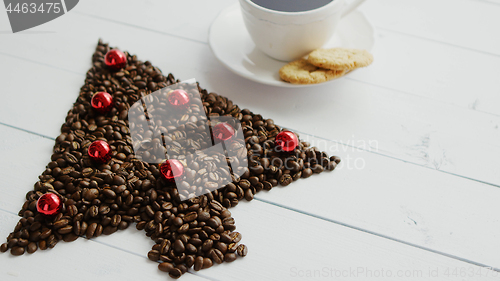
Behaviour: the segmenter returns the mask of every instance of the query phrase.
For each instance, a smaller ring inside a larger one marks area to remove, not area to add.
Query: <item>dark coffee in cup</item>
[[[334,0],[250,0],[254,3],[262,7],[272,10],[284,12],[300,12],[312,10],[319,8],[333,1]]]

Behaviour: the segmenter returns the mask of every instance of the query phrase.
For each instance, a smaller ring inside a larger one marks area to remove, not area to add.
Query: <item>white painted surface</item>
[[[0,239],[4,239],[15,225],[15,215],[23,203],[25,193],[29,191],[49,160],[53,143],[68,110],[76,98],[98,38],[133,53],[182,79],[195,77],[204,88],[229,97],[242,107],[246,107],[289,128],[330,140],[324,141],[301,134],[341,156],[346,166],[340,169],[259,194],[256,201],[237,206],[232,211],[250,252],[246,258],[185,276],[182,280],[207,278],[213,280],[295,280],[292,275],[327,268],[342,269],[363,267],[396,271],[438,269],[439,277],[406,278],[410,280],[490,280],[500,280],[500,273],[478,268],[473,263],[500,268],[498,249],[500,245],[499,192],[500,120],[500,69],[498,23],[500,7],[496,1],[462,0],[410,1],[372,0],[360,8],[378,29],[374,51],[374,64],[334,83],[309,89],[284,89],[256,84],[234,75],[217,62],[206,45],[209,25],[220,11],[236,1],[149,1],[128,3],[124,1],[107,1],[82,1],[66,16],[19,34],[11,34],[5,12],[0,7],[0,122],[15,128],[0,125]],[[55,249],[21,257],[0,256],[0,280],[7,280],[46,275],[53,261],[61,263],[61,273],[74,275],[78,279],[134,279],[163,280],[167,277],[156,269],[156,265],[145,258],[152,242],[133,228],[123,232],[89,241],[58,244]],[[347,164],[354,165],[357,158],[364,161],[364,169],[348,169]],[[73,266],[77,258],[92,270]],[[34,271],[22,273],[23,265],[31,265]],[[49,137],[45,138],[19,130],[26,130]],[[463,279],[460,275],[461,267],[467,270]],[[468,270],[480,272],[484,275],[468,274]],[[367,151],[358,151],[350,146],[361,147]],[[365,274],[357,279],[369,279]]]

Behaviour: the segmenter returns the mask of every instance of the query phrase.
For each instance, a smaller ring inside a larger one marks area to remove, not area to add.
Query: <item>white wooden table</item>
[[[0,240],[14,229],[26,192],[30,190],[50,158],[52,146],[67,112],[77,97],[98,38],[131,52],[182,79],[196,78],[204,88],[229,97],[236,103],[297,132],[315,145],[341,157],[344,164],[332,173],[326,173],[296,182],[287,187],[259,193],[253,201],[241,203],[231,210],[249,251],[248,257],[197,272],[191,270],[181,280],[428,280],[500,280],[500,0],[370,0],[360,8],[377,28],[373,65],[330,84],[313,88],[285,89],[261,85],[237,76],[224,68],[213,56],[207,43],[208,28],[219,12],[236,0],[131,1],[115,0],[109,1],[83,0],[68,14],[44,25],[12,35],[5,11],[0,10]],[[124,231],[90,240],[80,239],[72,243],[60,243],[53,249],[19,257],[0,254],[0,280],[68,280],[165,280],[170,278],[145,257],[153,242],[133,226]]]

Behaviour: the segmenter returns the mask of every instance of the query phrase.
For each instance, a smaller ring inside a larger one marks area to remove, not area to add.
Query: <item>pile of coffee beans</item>
[[[0,251],[18,255],[52,248],[60,241],[70,242],[80,237],[92,238],[113,233],[127,228],[133,223],[138,230],[142,230],[156,243],[147,255],[150,260],[159,262],[159,270],[166,272],[173,278],[178,278],[192,267],[197,271],[247,255],[248,247],[239,243],[243,236],[235,230],[235,222],[228,208],[236,206],[241,199],[251,200],[258,191],[271,189],[279,184],[285,186],[296,180],[329,170],[333,170],[341,159],[335,156],[331,157],[302,141],[292,153],[283,153],[274,143],[275,136],[283,130],[270,119],[265,119],[247,109],[242,110],[225,97],[210,93],[196,85],[196,89],[186,88],[193,99],[195,94],[201,93],[201,100],[184,113],[171,120],[179,120],[155,125],[164,135],[164,143],[154,138],[142,140],[146,151],[156,151],[144,156],[151,157],[166,149],[170,155],[178,149],[178,155],[173,155],[186,163],[186,178],[191,178],[192,182],[208,188],[224,177],[231,177],[232,182],[221,188],[196,197],[180,194],[176,187],[161,177],[158,164],[149,164],[159,162],[135,156],[127,112],[135,102],[153,92],[177,83],[172,74],[166,76],[149,62],[141,62],[133,55],[126,53],[129,62],[123,69],[109,72],[104,63],[104,56],[110,47],[100,41],[92,58],[93,66],[88,72],[79,96],[61,128],[61,135],[57,138],[51,160],[31,191],[26,194],[26,200],[19,214],[21,218],[5,243],[0,246]],[[232,143],[232,149],[240,153],[234,158],[226,161],[245,163],[239,177],[220,171],[210,171],[204,161],[225,161],[220,156],[195,154],[183,159],[181,148],[197,150],[210,145],[203,142],[199,130],[203,131],[210,121],[204,115],[209,117],[230,116],[240,121],[245,143]],[[63,205],[60,213],[53,217],[47,217],[37,212],[36,205],[38,197],[49,192],[54,193],[62,199]],[[103,164],[94,163],[86,153],[89,146],[94,140],[103,140],[108,142],[113,151],[111,160]],[[90,102],[93,94],[100,91],[108,92],[114,97],[114,107],[105,115],[93,112]]]

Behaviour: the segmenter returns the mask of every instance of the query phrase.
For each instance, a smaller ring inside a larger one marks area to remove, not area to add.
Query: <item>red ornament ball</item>
[[[62,207],[62,203],[60,199],[56,194],[52,193],[46,193],[41,196],[37,201],[36,207],[38,212],[43,215],[47,216],[51,216],[55,215],[59,213]]]
[[[118,70],[124,67],[126,67],[125,66],[127,62],[127,58],[125,54],[119,50],[117,49],[113,49],[109,51],[108,51],[105,56],[104,61],[107,67],[113,70]]]
[[[93,96],[91,100],[91,105],[93,109],[102,114],[104,114],[110,111],[113,106],[113,99],[111,95],[109,93],[105,92],[98,92],[93,95]]]
[[[281,147],[282,150],[286,152],[290,152],[294,150],[299,144],[298,137],[293,132],[287,131],[282,131],[276,136],[276,140],[275,142],[277,146]]]
[[[169,102],[174,108],[179,109],[186,109],[189,105],[190,99],[186,91],[180,89],[176,89],[176,90],[171,91],[168,96],[168,100]]]
[[[221,141],[225,141],[231,138],[234,134],[235,133],[233,127],[229,124],[225,122],[222,122],[213,127],[212,131],[214,138]]]
[[[184,174],[184,167],[182,163],[179,160],[175,159],[169,159],[162,163],[160,167],[160,171],[162,175],[166,180],[171,182],[176,180],[175,179],[181,178]]]
[[[111,158],[112,151],[109,145],[106,141],[98,140],[94,141],[88,148],[88,154],[91,159],[95,161],[100,163],[104,163],[108,162]]]

